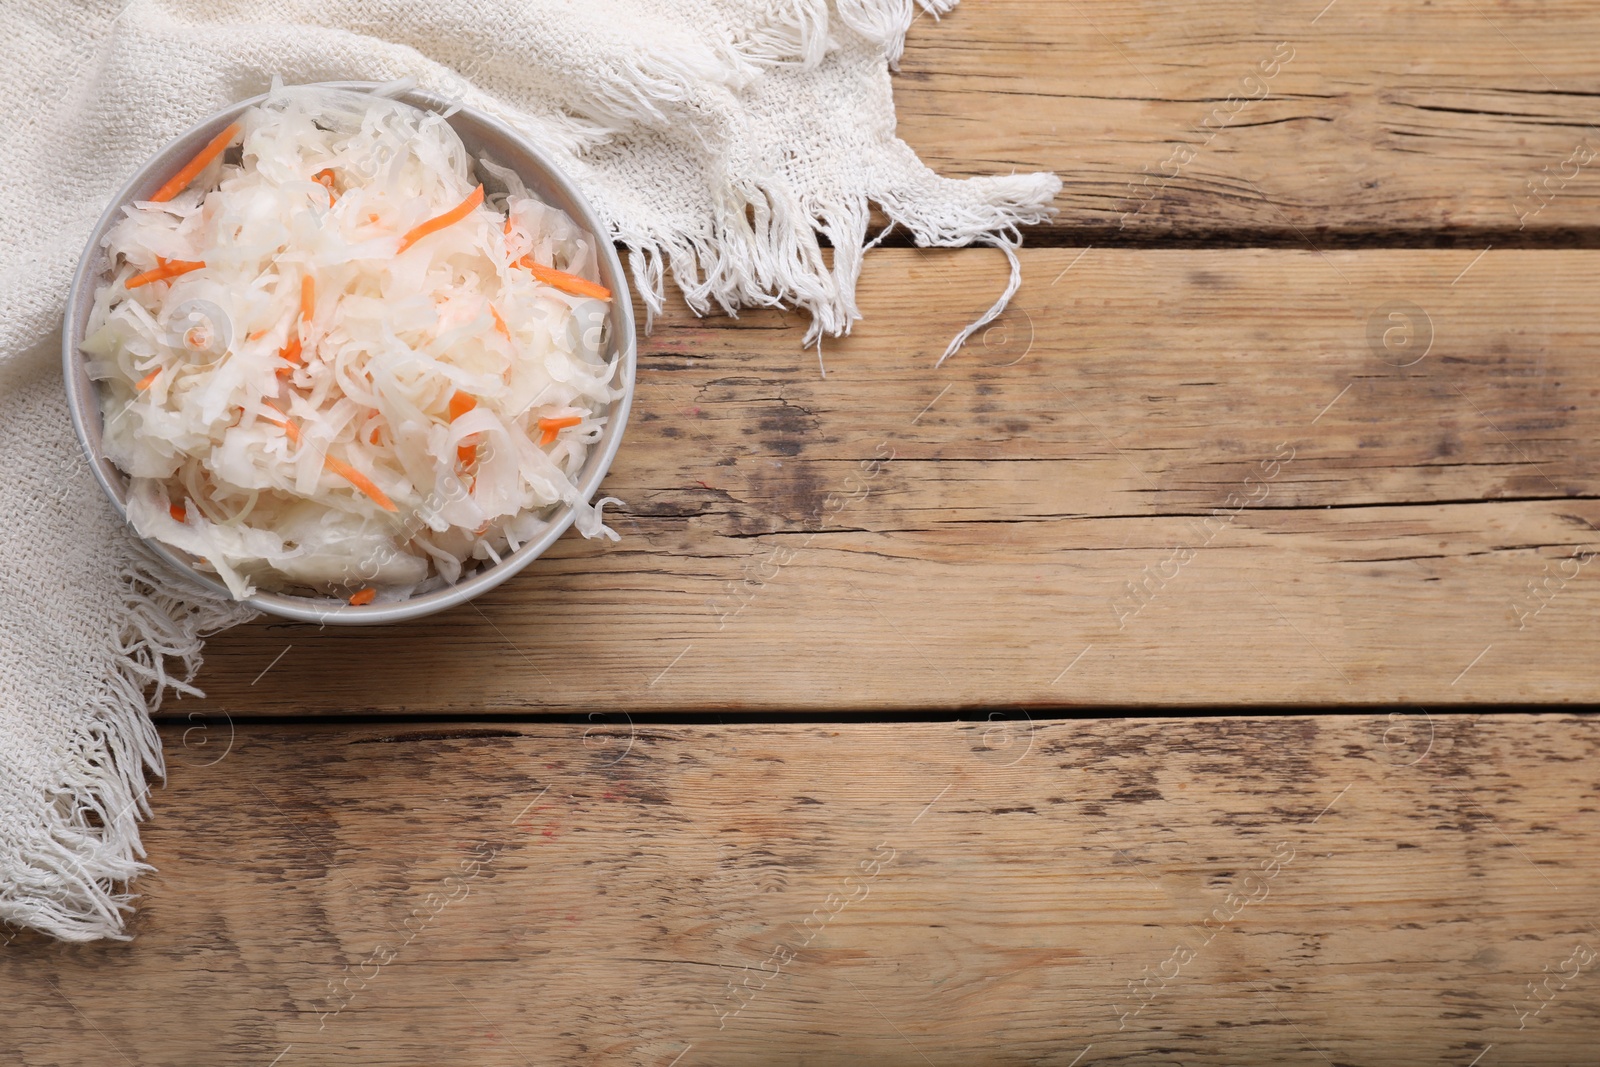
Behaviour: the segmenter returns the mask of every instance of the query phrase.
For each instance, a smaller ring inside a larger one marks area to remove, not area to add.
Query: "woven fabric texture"
[[[0,581],[0,919],[74,940],[125,936],[131,881],[143,869],[138,820],[148,815],[148,780],[163,773],[162,752],[148,715],[171,690],[192,692],[203,636],[251,615],[184,582],[142,551],[95,486],[72,434],[60,378],[59,335],[66,291],[89,230],[123,180],[165,142],[219,108],[267,89],[274,74],[287,82],[405,79],[496,115],[537,139],[588,194],[630,256],[634,278],[652,315],[661,308],[669,275],[696,312],[784,302],[811,314],[809,341],[847,331],[859,314],[854,297],[873,203],[923,245],[995,244],[1012,257],[1012,279],[988,320],[1015,289],[1018,227],[1045,218],[1060,182],[1046,174],[947,180],[928,170],[896,135],[890,75],[914,16],[945,14],[956,0],[578,0],[320,0],[292,3],[251,0],[15,0],[8,4],[0,77],[0,297]]]

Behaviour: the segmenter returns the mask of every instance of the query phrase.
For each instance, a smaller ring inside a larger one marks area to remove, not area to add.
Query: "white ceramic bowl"
[[[579,191],[535,144],[494,118],[425,91],[413,90],[396,97],[417,107],[443,113],[456,109],[446,117],[474,159],[485,157],[516,172],[534,195],[565,212],[580,226],[599,237],[601,282],[613,292],[608,323],[608,359],[621,361],[617,379],[624,392],[604,413],[609,417],[601,437],[591,448],[576,484],[583,499],[593,498],[619,447],[633,395],[636,365],[635,329],[630,292],[616,251],[603,237],[606,228]],[[96,478],[125,521],[128,478],[101,454],[102,419],[97,386],[86,374],[86,359],[79,350],[96,290],[111,274],[102,240],[128,203],[148,197],[243,111],[266,100],[265,95],[245,100],[215,114],[166,145],[122,187],[94,227],[72,283],[62,332],[66,390],[75,429]],[[451,585],[398,602],[353,606],[340,599],[259,592],[246,602],[277,617],[331,624],[382,623],[414,618],[461,604],[509,579],[548,549],[575,520],[572,508],[562,504],[553,510],[545,531],[513,553]],[[225,596],[227,588],[213,576],[195,569],[190,555],[146,538],[153,551],[198,583]],[[373,82],[332,82],[325,87],[364,91],[377,87]],[[488,173],[478,174],[490,193],[499,187]]]

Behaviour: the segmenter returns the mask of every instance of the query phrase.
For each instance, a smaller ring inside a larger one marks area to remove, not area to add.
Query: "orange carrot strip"
[[[277,369],[276,374],[279,378],[287,378],[293,373],[294,367],[302,363],[302,347],[298,331],[298,325],[291,327],[291,335],[288,342],[280,349],[279,356],[286,361],[289,365]]]
[[[283,421],[273,420],[269,418],[268,421],[274,422],[285,430],[287,436],[292,442],[297,444],[301,442],[302,436],[298,427],[291,421]]]
[[[150,372],[138,382],[135,385],[136,390],[141,391],[147,390],[158,376],[163,368],[157,368]]]
[[[170,200],[186,188],[205,167],[228,147],[240,131],[240,124],[234,123],[221,132],[203,149],[148,199],[155,202],[164,202]]]
[[[380,428],[378,426],[374,426],[369,435],[369,442],[374,445],[378,445],[379,443]]]
[[[292,372],[292,367],[303,362],[302,345],[299,329],[300,324],[312,316],[315,307],[314,280],[310,274],[302,276],[299,317],[291,324],[289,339],[279,352],[279,356],[291,365],[290,367],[279,368],[276,373],[279,378],[287,378]]]
[[[560,418],[540,418],[537,423],[542,432],[540,445],[547,445],[556,440],[559,430],[580,424],[583,420],[581,416],[569,416]]]
[[[327,469],[344,478],[384,509],[391,512],[397,512],[398,508],[392,502],[376,485],[354,468],[330,456],[324,456],[324,463]]]
[[[532,273],[537,280],[555,287],[571,294],[609,300],[612,296],[611,290],[596,283],[572,274],[539,264],[533,260],[531,256],[526,256],[517,262]]]
[[[186,521],[186,510],[182,504],[171,504],[169,507],[169,514],[176,522],[183,523]]]
[[[348,602],[353,606],[363,606],[370,603],[375,599],[377,590],[373,587],[365,587],[350,596]]]
[[[452,395],[449,404],[449,417],[452,422],[473,409],[477,406],[475,399],[468,395],[458,391]],[[475,444],[462,443],[457,446],[458,462],[464,466],[469,466],[476,460],[477,448]]]
[[[267,327],[254,331],[247,335],[247,340],[252,341],[256,341],[265,336],[268,331]]]
[[[291,441],[298,444],[303,437],[298,427],[282,410],[269,402],[264,401],[265,405],[281,415],[282,419],[274,419],[270,416],[264,416],[267,420],[282,427]]]
[[[125,285],[129,289],[140,287],[151,282],[169,279],[205,267],[204,261],[173,261],[161,261],[159,266],[131,277]]]
[[[540,418],[538,421],[540,428],[546,430],[553,429],[557,430],[580,424],[584,419],[580,416],[567,416],[558,418]]]
[[[335,175],[331,168],[325,168],[312,176],[312,180],[324,186],[330,196],[330,207],[336,198],[334,190]]]
[[[496,330],[509,341],[511,339],[508,327],[503,318],[496,308],[491,303],[489,307],[494,323]]]
[[[475,399],[457,390],[451,397],[449,403],[449,417],[452,422],[473,409],[477,406]]]
[[[324,455],[324,465],[328,470],[345,479],[376,502],[381,508],[396,513],[398,509],[392,502],[374,483],[352,467],[331,456]],[[264,402],[266,406],[284,416],[282,422],[265,415],[268,420],[283,427],[291,441],[298,443],[303,439],[300,430],[281,410],[269,402]]]
[[[418,240],[432,233],[449,226],[464,218],[483,201],[484,193],[481,183],[471,194],[457,206],[442,214],[420,224],[405,234],[397,251],[397,255],[405,251]]]

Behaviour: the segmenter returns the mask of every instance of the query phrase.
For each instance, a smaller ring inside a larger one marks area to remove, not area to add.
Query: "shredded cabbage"
[[[574,508],[581,533],[615,537],[573,482],[621,389],[604,349],[607,300],[597,296],[599,249],[568,216],[533,197],[513,172],[470,156],[444,118],[389,98],[339,90],[276,85],[266,102],[241,117],[242,148],[220,156],[170,202],[134,202],[104,239],[114,275],[98,289],[83,347],[101,392],[105,455],[130,477],[128,515],[137,532],[198,557],[241,600],[259,589],[394,601],[453,582],[535,538],[559,504]],[[457,219],[409,242],[420,225],[461,207],[478,186],[473,165],[500,190]],[[566,273],[572,285],[537,280],[528,262]]]

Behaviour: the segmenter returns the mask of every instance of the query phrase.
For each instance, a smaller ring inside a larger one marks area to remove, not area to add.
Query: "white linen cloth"
[[[226,104],[264,91],[275,74],[287,83],[414,78],[420,86],[494,113],[536,138],[589,195],[631,257],[635,279],[652,314],[660,309],[669,272],[695,311],[786,302],[811,313],[809,341],[850,328],[871,203],[924,245],[995,244],[1011,255],[1020,225],[1043,220],[1060,183],[1048,173],[950,181],[931,173],[896,136],[889,75],[914,14],[913,0],[303,0],[8,0],[0,50],[0,644],[0,919],[74,940],[122,936],[131,879],[144,869],[137,821],[148,813],[146,775],[164,773],[159,741],[148,717],[167,688],[191,692],[204,634],[249,618],[250,612],[188,585],[142,552],[95,486],[69,427],[58,362],[64,297],[90,227],[121,182],[166,141]],[[956,0],[915,0],[936,17]],[[833,245],[832,266],[825,261],[818,235]]]

